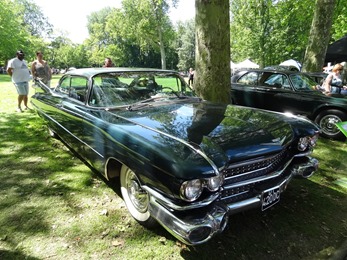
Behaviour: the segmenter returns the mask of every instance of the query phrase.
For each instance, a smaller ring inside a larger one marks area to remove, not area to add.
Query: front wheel
[[[315,119],[315,123],[317,123],[321,129],[322,133],[320,134],[324,137],[333,139],[337,140],[341,140],[345,138],[345,137],[341,131],[340,131],[336,125],[336,123],[342,122],[343,121],[347,121],[347,117],[346,113],[342,112],[343,111],[332,109],[324,111],[322,111]]]
[[[138,178],[134,172],[129,168],[127,166],[123,165],[121,169],[120,177],[120,181],[121,193],[124,201],[128,210],[134,219],[142,225],[147,227],[151,227],[155,226],[157,222],[155,220],[150,214],[148,207],[149,205],[149,196],[147,192],[141,188],[141,185]]]

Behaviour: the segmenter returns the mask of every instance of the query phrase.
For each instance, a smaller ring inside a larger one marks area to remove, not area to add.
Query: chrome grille
[[[242,186],[234,185],[240,182],[245,181],[251,180],[255,178],[259,178],[277,170],[280,166],[284,164],[287,159],[288,150],[282,150],[281,152],[274,155],[265,157],[257,158],[240,163],[235,164],[231,164],[228,168],[224,169],[223,173],[225,177],[221,197],[222,200],[228,203],[245,199],[249,197],[253,196],[252,191],[253,187],[259,182],[252,182]]]

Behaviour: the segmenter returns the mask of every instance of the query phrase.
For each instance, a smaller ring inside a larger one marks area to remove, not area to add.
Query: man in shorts
[[[24,60],[24,56],[25,56],[22,50],[18,50],[16,54],[17,57],[12,59],[8,62],[7,73],[12,77],[12,81],[15,86],[17,90],[18,96],[18,105],[17,112],[23,112],[22,108],[21,107],[22,102],[24,103],[25,109],[24,107],[25,110],[29,109],[27,103],[28,103],[29,83],[31,76],[26,61]]]

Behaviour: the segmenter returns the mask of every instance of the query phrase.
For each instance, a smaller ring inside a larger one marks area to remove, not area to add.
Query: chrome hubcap
[[[147,211],[149,200],[147,193],[140,187],[139,182],[135,174],[131,171],[127,173],[126,184],[127,190],[129,197],[129,198],[134,206],[139,212],[143,213]]]
[[[338,116],[332,115],[325,115],[321,120],[319,126],[321,127],[322,131],[328,135],[334,135],[339,133],[339,130],[335,124],[341,122],[341,120]]]

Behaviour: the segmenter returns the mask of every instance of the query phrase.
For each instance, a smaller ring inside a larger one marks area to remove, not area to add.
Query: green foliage
[[[122,1],[123,9],[109,8],[105,8],[97,12],[92,13],[88,18],[88,26],[90,37],[85,43],[87,51],[89,55],[89,64],[97,65],[101,65],[105,57],[111,57],[116,66],[155,67],[162,67],[161,62],[166,63],[166,54],[170,59],[170,66],[172,67],[177,64],[177,57],[174,53],[174,49],[172,45],[175,38],[175,34],[167,14],[168,10],[168,5],[166,1]]]
[[[31,0],[2,0],[0,7],[0,65],[4,66],[9,59],[13,58],[17,49],[22,49],[27,53],[26,58],[29,62],[35,58],[35,51],[39,49],[44,51],[46,59],[52,67],[59,67],[72,66],[77,67],[102,66],[105,57],[111,57],[116,66],[159,67],[166,66],[173,69],[186,70],[190,67],[195,67],[195,31],[194,20],[179,24],[175,28],[171,23],[168,16],[168,10],[179,1],[167,0],[124,0],[122,9],[117,9],[108,7],[89,15],[87,24],[90,36],[83,44],[75,45],[63,34],[52,37],[48,43],[46,37],[51,35],[52,27],[38,6]],[[231,61],[238,62],[248,58],[263,66],[276,64],[290,58],[303,62],[304,55],[308,40],[311,24],[316,2],[312,0],[297,1],[293,0],[234,0],[230,2],[231,22],[230,40],[231,48]],[[330,43],[347,35],[347,9],[345,0],[336,0]],[[80,58],[75,57],[77,53],[83,54]]]
[[[0,64],[6,64],[7,60],[15,56],[16,50],[21,49],[25,51],[28,49],[28,43],[27,39],[31,39],[30,38],[29,32],[22,29],[22,20],[20,16],[18,16],[16,12],[17,8],[16,4],[9,0],[3,0],[0,5]]]
[[[297,1],[295,0],[285,0],[281,1],[263,0],[262,1],[254,0],[243,1],[236,0],[231,3],[230,7],[232,15],[231,26],[231,58],[234,62],[238,62],[247,58],[251,58],[262,66],[277,64],[283,61],[291,58],[302,61],[307,42],[308,33],[310,29],[313,14],[314,0]]]
[[[334,20],[332,28],[331,39],[331,43],[347,35],[347,8],[346,1],[344,0],[338,0],[336,6],[334,14]]]
[[[305,0],[301,1],[291,0],[282,0],[278,1],[272,0],[249,0],[245,1],[241,0],[233,0],[230,4],[231,18],[231,61],[238,62],[250,58],[262,66],[274,65],[288,59],[294,59],[303,62],[305,51],[308,43],[308,39],[314,12],[316,4],[316,0]],[[336,5],[334,11],[334,16],[331,43],[347,34],[347,11],[345,1],[336,1]]]
[[[179,63],[177,65],[180,71],[188,71],[190,67],[195,67],[195,21],[192,19],[184,23],[180,22],[177,27],[177,44],[176,48],[177,50]]]
[[[28,28],[28,30],[32,36],[41,37],[45,37],[52,33],[53,29],[52,30],[52,26],[48,21],[47,17],[45,17],[41,10],[39,6],[38,6],[31,0],[15,0],[15,3],[18,3],[18,7],[19,7],[16,11],[23,20],[22,24],[23,28],[24,26]]]

